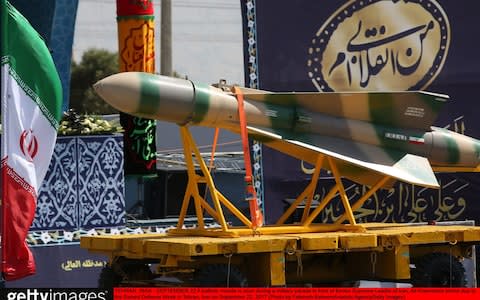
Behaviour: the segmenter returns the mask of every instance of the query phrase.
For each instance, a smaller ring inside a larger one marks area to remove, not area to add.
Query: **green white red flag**
[[[5,0],[0,0],[2,24],[1,39],[1,110],[3,131],[1,144],[2,204],[2,273],[6,280],[18,279],[35,273],[35,262],[26,242],[28,231],[34,218],[38,191],[47,171],[55,144],[58,126],[61,117],[62,93],[60,80],[49,50],[40,36],[17,10]]]

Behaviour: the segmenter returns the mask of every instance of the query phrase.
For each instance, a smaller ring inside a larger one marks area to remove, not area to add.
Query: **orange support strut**
[[[238,102],[238,107],[240,128],[244,157],[245,170],[246,174],[244,179],[246,186],[246,200],[249,201],[250,214],[251,218],[252,226],[254,229],[263,226],[263,216],[258,206],[256,193],[253,182],[253,181],[250,152],[249,149],[248,135],[246,122],[246,118],[244,110],[244,99],[242,91],[238,88],[234,86],[232,91],[234,92]]]

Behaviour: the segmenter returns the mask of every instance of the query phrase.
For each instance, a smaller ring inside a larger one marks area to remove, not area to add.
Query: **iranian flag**
[[[0,0],[2,24],[1,39],[1,106],[2,124],[1,159],[2,189],[2,228],[1,235],[3,277],[7,280],[18,279],[35,273],[35,262],[25,240],[34,217],[38,191],[49,165],[55,144],[58,125],[61,116],[62,94],[60,79],[48,49],[40,36],[20,13],[5,0]]]

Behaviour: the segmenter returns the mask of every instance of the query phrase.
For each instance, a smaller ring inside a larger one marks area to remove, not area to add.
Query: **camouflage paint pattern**
[[[335,158],[344,176],[360,183],[371,185],[386,175],[411,183],[431,187],[439,187],[431,167],[469,168],[473,171],[480,171],[480,141],[445,129],[431,127],[448,96],[424,92],[314,93],[276,93],[242,88],[245,100],[245,111],[250,134],[264,144],[303,160],[314,163],[319,153]],[[186,80],[144,73],[129,72],[113,75],[98,82],[95,86],[97,93],[114,107],[129,114],[182,124],[223,128],[236,132],[240,131],[237,101],[233,94],[212,86],[196,84]]]

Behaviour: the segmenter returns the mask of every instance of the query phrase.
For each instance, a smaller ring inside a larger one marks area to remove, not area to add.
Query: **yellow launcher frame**
[[[325,232],[341,231],[366,232],[365,227],[356,223],[353,212],[358,209],[386,182],[392,177],[386,176],[368,190],[361,198],[351,205],[345,191],[339,170],[334,159],[325,155],[319,154],[315,165],[315,169],[310,182],[304,190],[294,201],[274,225],[268,225],[254,229],[250,220],[217,189],[209,170],[198,149],[188,127],[180,127],[180,134],[182,139],[188,175],[188,182],[176,228],[169,230],[169,235],[187,235],[221,237],[231,237],[251,235],[264,235],[279,234]],[[311,212],[313,198],[320,174],[321,167],[327,163],[335,179],[335,184],[324,198],[320,200],[318,206]],[[345,210],[344,214],[340,216],[334,224],[319,224],[313,223],[314,220],[338,193]],[[188,208],[192,199],[194,204],[197,221],[197,226],[193,228],[184,228],[185,220]],[[305,203],[302,217],[300,222],[296,224],[284,224],[301,203]],[[244,226],[230,226],[224,216],[223,206],[242,222]],[[206,184],[213,206],[213,208],[200,193],[199,184]],[[206,227],[204,218],[205,212],[215,219],[220,227]],[[196,160],[200,168],[198,175],[193,161]]]

